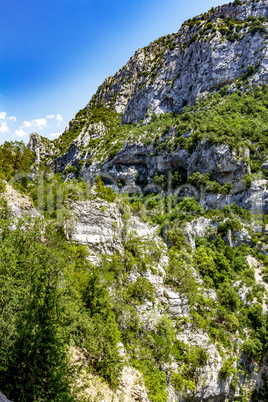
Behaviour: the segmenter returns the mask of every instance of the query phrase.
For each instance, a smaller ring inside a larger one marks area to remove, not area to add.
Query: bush
[[[228,360],[225,361],[219,372],[219,378],[223,380],[225,380],[232,375],[236,373],[237,369],[234,367],[234,363],[236,360],[235,358],[229,357]]]
[[[0,194],[4,193],[6,189],[6,185],[4,181],[1,179],[0,180]]]
[[[260,358],[262,353],[262,344],[260,340],[256,338],[251,338],[244,342],[244,343],[242,347],[242,350],[247,360],[252,361],[252,360],[259,361]]]
[[[167,398],[166,389],[167,385],[165,373],[158,368],[152,361],[145,358],[141,359],[142,360],[134,359],[132,360],[133,366],[143,374],[146,386],[148,390],[148,394],[150,401],[155,402],[166,402]]]
[[[208,173],[202,174],[198,172],[196,172],[189,177],[189,183],[190,183],[198,188],[196,189],[203,190],[209,193],[216,193],[227,194],[231,191],[233,187],[233,183],[226,183],[222,185]]]
[[[192,249],[185,236],[182,229],[178,228],[179,227],[175,227],[171,229],[166,231],[166,235],[169,243],[174,246],[178,248],[180,250],[184,249],[189,253],[193,252],[192,251]]]
[[[224,235],[226,235],[228,231],[229,230],[233,231],[237,231],[241,229],[241,224],[238,219],[232,218],[233,219],[228,219],[224,222],[220,224],[218,228],[218,232]]]
[[[23,142],[13,141],[15,142],[6,142],[0,146],[0,164],[1,168],[0,175],[0,179],[9,180],[17,174],[22,173],[29,173],[31,165],[33,164],[35,157],[33,152],[29,150]]]
[[[245,184],[247,188],[250,188],[252,183],[252,177],[249,175],[245,175],[242,180]]]
[[[130,285],[128,289],[129,296],[134,298],[135,299],[140,303],[145,301],[145,299],[146,299],[152,302],[154,301],[154,293],[152,284],[145,278],[141,277],[139,277],[136,281],[136,282]]]
[[[219,302],[231,311],[236,311],[239,307],[240,303],[240,299],[238,294],[234,288],[228,283],[225,282],[220,285],[217,291],[217,295]]]
[[[226,257],[222,254],[215,252],[210,249],[203,246],[201,246],[196,249],[194,256],[194,261],[195,265],[203,276],[205,281],[206,277],[212,280],[212,284],[217,287],[224,281],[229,282],[231,275],[231,269],[228,261]]]
[[[78,170],[77,169],[75,166],[71,166],[67,167],[64,171],[64,175],[68,175],[70,173],[76,174]]]
[[[113,190],[109,187],[106,187],[102,181],[100,176],[99,175],[96,179],[95,186],[95,190],[97,197],[103,199],[108,202],[113,202],[115,199],[115,194]]]

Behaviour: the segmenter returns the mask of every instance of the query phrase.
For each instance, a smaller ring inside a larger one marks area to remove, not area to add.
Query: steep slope
[[[73,400],[174,402],[221,401],[267,401],[267,361],[268,339],[267,292],[268,268],[268,140],[267,29],[268,1],[236,1],[185,22],[179,32],[157,40],[144,49],[139,49],[122,69],[103,83],[86,107],[76,115],[60,138],[52,142],[33,132],[28,146],[36,154],[30,180],[22,181],[17,173],[13,184],[34,200],[21,195],[8,184],[1,183],[9,202],[0,208],[1,240],[0,278],[4,288],[7,279],[14,280],[24,302],[20,302],[12,286],[7,286],[8,296],[3,299],[1,328],[8,324],[14,331],[9,331],[12,345],[24,322],[26,334],[21,336],[27,348],[11,348],[5,339],[0,345],[3,349],[0,389],[9,397],[27,390],[23,382],[26,369],[29,391],[36,397],[48,398],[43,384],[54,378],[41,370],[35,381],[41,384],[39,391],[31,379],[37,372],[24,357],[34,345],[40,342],[36,328],[42,328],[43,316],[38,310],[32,325],[30,313],[26,322],[19,308],[43,299],[36,291],[46,285],[45,294],[58,295],[52,307],[62,314],[55,322],[59,325],[57,343],[65,342],[65,353],[59,358],[60,368],[68,366],[63,358],[72,356],[72,366],[76,371],[69,390]],[[41,335],[53,363],[56,350],[61,350],[54,341],[47,343],[47,325]],[[41,276],[44,265],[53,279],[53,286]],[[47,309],[49,305],[44,297],[43,310],[54,319]],[[15,360],[21,371],[9,370]],[[37,367],[42,358],[33,352]],[[36,275],[37,285],[31,290],[32,280]],[[19,273],[25,279],[21,286]]]
[[[187,21],[177,33],[159,39],[143,49],[139,49],[123,68],[103,83],[84,109],[80,110],[59,139],[51,142],[35,133],[30,136],[29,148],[36,153],[36,164],[49,166],[53,172],[63,172],[66,179],[80,176],[85,180],[93,181],[97,175],[101,175],[104,181],[118,190],[123,189],[130,192],[136,192],[146,184],[152,185],[156,174],[166,176],[175,169],[183,176],[182,185],[194,172],[208,173],[221,184],[232,183],[234,194],[246,188],[241,181],[245,175],[262,171],[266,172],[267,150],[265,150],[267,117],[266,83],[267,79],[267,27],[268,1],[255,1],[245,2],[235,1]],[[257,89],[253,89],[256,85],[261,87],[261,96]],[[247,205],[244,198],[241,205]],[[185,106],[196,104],[190,108]]]
[[[116,390],[101,378],[96,361],[100,363],[104,359],[105,368],[115,362],[104,354],[111,350],[90,351],[91,343],[97,342],[103,332],[94,333],[89,343],[79,343],[77,339],[91,333],[92,328],[82,325],[87,316],[73,318],[73,313],[84,311],[81,304],[77,312],[74,304],[64,313],[71,314],[72,320],[67,326],[70,336],[68,340],[74,365],[77,369],[73,391],[75,401],[92,400],[98,401],[133,402],[137,400],[154,402],[197,401],[253,400],[265,401],[266,383],[268,372],[265,355],[267,348],[267,298],[262,273],[264,262],[260,249],[268,238],[262,232],[263,227],[261,219],[235,206],[219,211],[206,212],[194,201],[186,198],[172,209],[169,216],[161,214],[167,220],[161,224],[168,247],[156,232],[159,226],[150,224],[145,214],[160,206],[161,199],[151,193],[145,207],[118,195],[112,202],[104,199],[113,193],[101,186],[87,194],[87,200],[69,199],[68,208],[72,216],[64,226],[67,242],[61,237],[58,253],[65,249],[76,253],[68,255],[68,269],[61,264],[59,288],[67,286],[62,295],[69,295],[68,287],[70,279],[76,284],[76,293],[87,279],[97,272],[89,263],[83,271],[83,254],[95,264],[102,282],[102,288],[87,287],[83,295],[88,297],[96,291],[101,300],[107,296],[103,291],[105,285],[109,293],[109,302],[121,335],[114,348],[121,349]],[[4,196],[14,195],[10,200],[11,214],[13,205],[20,201],[19,208],[24,211],[23,197],[9,186]],[[44,244],[53,261],[57,261],[53,244]],[[29,227],[28,221],[20,222],[18,233],[20,237]],[[45,226],[41,226],[39,221],[37,230],[43,232],[41,244],[45,241]],[[0,382],[0,389],[12,392],[14,388]],[[8,230],[14,231],[16,219],[8,222]],[[31,221],[30,226],[34,227],[36,216],[29,210]],[[29,368],[22,360],[20,364],[22,373]],[[89,254],[85,254],[79,244],[87,245]],[[104,337],[108,343],[112,326]],[[191,213],[195,210],[195,216],[189,216],[189,206],[192,202]],[[34,254],[34,263],[38,261],[38,254]],[[94,303],[90,308],[90,302],[87,309],[96,308]],[[1,239],[6,241],[7,232]],[[69,303],[68,298],[64,300],[64,305]],[[63,325],[66,332],[66,320]],[[50,223],[43,219],[45,225]],[[190,245],[185,242],[186,237]]]
[[[141,119],[147,121],[150,115],[172,112],[179,112],[185,105],[193,105],[197,98],[208,92],[218,90],[224,86],[232,83],[243,75],[249,73],[248,66],[250,66],[251,82],[258,85],[267,81],[267,68],[266,17],[268,16],[267,1],[256,2],[234,2],[217,8],[185,22],[177,33],[159,39],[143,49],[139,49],[126,65],[113,76],[108,78],[100,87],[85,109],[89,110],[95,106],[113,106],[118,113],[122,113],[122,123],[138,123]]]

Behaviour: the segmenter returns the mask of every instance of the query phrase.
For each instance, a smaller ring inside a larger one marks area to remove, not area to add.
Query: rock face
[[[221,209],[225,205],[230,205],[234,203],[241,206],[246,209],[251,210],[253,213],[266,214],[268,213],[268,189],[267,187],[268,181],[264,179],[253,181],[250,187],[239,192],[226,195],[218,194],[206,194],[200,199],[200,203],[207,209]]]
[[[11,185],[7,184],[6,185],[6,189],[4,194],[3,195],[7,201],[7,205],[10,211],[11,216],[15,218],[20,218],[24,216],[36,217],[40,216],[38,212],[35,208],[32,201],[28,197],[23,195],[14,189]]]
[[[0,402],[12,402],[10,401],[1,393],[0,394]]]
[[[175,323],[184,320],[184,324],[176,336],[178,340],[190,345],[202,348],[208,355],[207,363],[198,370],[198,382],[196,389],[178,397],[171,386],[168,390],[168,402],[179,400],[187,402],[207,401],[212,402],[224,401],[229,397],[239,397],[238,390],[234,396],[230,388],[231,378],[225,380],[219,379],[219,372],[222,367],[224,360],[215,343],[212,342],[206,331],[197,328],[191,324],[191,312],[187,298],[181,293],[165,283],[166,272],[165,268],[168,263],[165,244],[155,233],[155,228],[148,225],[135,216],[126,217],[124,212],[119,204],[106,202],[100,199],[90,201],[73,202],[72,208],[74,215],[73,223],[69,227],[69,234],[73,240],[88,246],[92,262],[97,265],[102,254],[110,255],[123,252],[125,242],[132,236],[137,237],[150,248],[150,242],[155,242],[161,251],[161,257],[158,264],[154,264],[154,271],[148,270],[142,274],[153,286],[155,299],[154,303],[145,300],[142,304],[135,306],[139,319],[139,324],[148,330],[152,329],[163,316],[168,315]],[[137,400],[147,401],[148,397],[140,379],[137,371],[126,366],[123,372],[119,391],[113,395],[115,401],[120,400],[122,390],[125,394],[125,400],[131,402]],[[197,236],[205,237],[210,233],[216,235],[219,223],[210,219],[199,218],[185,224],[184,231],[190,243],[194,247],[194,242]],[[239,375],[239,384],[250,389],[258,388],[263,386],[262,375],[266,375],[267,367],[264,363],[259,372],[254,371],[247,377]],[[234,233],[234,241],[244,240],[248,235],[247,229],[243,228],[238,232]],[[133,268],[128,275],[128,282],[133,283],[142,275]],[[174,362],[165,369],[175,371],[179,368]],[[88,391],[91,396],[95,395],[95,387],[89,386]],[[239,353],[233,355],[238,359],[236,367],[244,356]],[[217,301],[216,292],[211,290],[209,296]],[[108,397],[110,390],[102,388],[102,392]],[[234,334],[233,342],[242,342],[236,339]],[[256,274],[260,275],[256,269]]]
[[[124,212],[119,205],[113,204],[100,199],[96,199],[91,201],[81,201],[72,204],[73,219],[69,223],[67,231],[70,238],[75,241],[88,246],[91,255],[91,259],[94,263],[98,262],[102,254],[111,255],[114,253],[119,253],[123,251],[123,247],[127,237],[130,235],[138,236],[142,241],[150,241],[156,238],[155,228],[151,228],[140,220],[132,218],[128,220],[124,220]]]
[[[240,156],[237,151],[231,151],[227,144],[209,144],[208,140],[203,140],[190,152],[182,148],[175,149],[171,152],[163,151],[155,153],[153,147],[145,144],[142,140],[125,143],[112,158],[104,158],[101,162],[94,160],[94,142],[102,139],[107,132],[106,124],[101,121],[93,123],[90,116],[95,107],[100,107],[108,112],[114,110],[119,113],[123,124],[143,121],[143,125],[150,120],[153,114],[159,115],[163,113],[181,111],[184,106],[193,104],[199,98],[230,84],[229,93],[240,87],[246,90],[238,79],[246,76],[250,85],[260,85],[268,81],[268,58],[266,34],[268,11],[268,0],[264,1],[237,1],[216,8],[185,22],[177,33],[160,38],[143,49],[139,49],[131,59],[112,77],[108,77],[99,88],[88,104],[70,123],[59,142],[50,142],[35,133],[30,136],[29,148],[36,153],[36,163],[45,162],[53,172],[64,172],[66,167],[73,167],[73,171],[66,176],[66,181],[74,177],[76,170],[83,179],[93,183],[97,175],[101,176],[104,182],[118,191],[121,189],[130,193],[139,192],[138,182],[148,182],[147,190],[152,190],[155,186],[153,179],[156,171],[167,175],[174,169],[179,169],[187,178],[195,172],[209,173],[222,184],[229,182],[233,184],[233,190],[230,196],[207,194],[201,202],[207,208],[219,208],[233,201],[246,208],[255,208],[265,213],[268,209],[265,185],[254,184],[248,191],[242,178],[251,173],[249,163],[250,149],[242,151]],[[172,127],[160,140],[164,142],[167,137],[174,135]],[[75,139],[64,148],[64,142],[69,134]],[[267,173],[267,160],[262,163],[262,171]],[[183,135],[187,138],[191,136],[190,130]],[[168,190],[178,190],[171,184]]]
[[[34,132],[30,134],[30,137],[28,145],[29,149],[34,150],[35,154],[35,163],[38,165],[44,158],[51,157],[55,156],[56,152],[56,150],[52,142],[45,138]]]
[[[268,80],[268,70],[267,44],[264,36],[259,33],[252,35],[248,27],[242,27],[241,22],[246,22],[249,16],[259,17],[261,15],[268,17],[267,0],[255,2],[244,2],[240,5],[233,3],[218,7],[209,12],[184,23],[178,33],[161,38],[143,49],[139,49],[131,59],[112,77],[107,78],[87,106],[88,110],[94,105],[114,106],[117,112],[122,113],[122,123],[138,122],[144,118],[146,122],[150,115],[171,112],[178,112],[186,105],[192,105],[198,97],[209,91],[215,91],[232,82],[246,72],[247,66],[254,66],[251,79],[252,83],[260,84]],[[233,30],[237,35],[228,39],[221,28],[224,20],[231,18],[241,27]],[[204,41],[204,32],[207,36]]]

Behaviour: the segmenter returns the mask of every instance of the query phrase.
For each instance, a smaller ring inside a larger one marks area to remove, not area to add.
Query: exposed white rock
[[[109,77],[99,88],[96,95],[87,106],[88,110],[94,104],[113,105],[117,112],[123,113],[122,123],[139,122],[142,118],[146,122],[153,113],[159,114],[173,111],[177,112],[184,106],[193,104],[195,100],[208,92],[217,90],[227,84],[231,84],[234,79],[240,77],[249,65],[253,65],[257,67],[251,78],[252,83],[261,84],[267,80],[268,56],[267,58],[265,35],[247,33],[247,28],[242,31],[242,40],[229,41],[221,34],[219,30],[206,32],[206,41],[198,39],[191,40],[205,25],[205,20],[199,26],[195,25],[191,27],[185,22],[179,32],[152,43],[144,49],[139,49],[135,54],[113,77]],[[245,3],[238,5],[231,3],[218,7],[211,13],[208,20],[217,25],[221,19],[229,17],[246,21],[249,15],[256,16],[263,15],[267,17],[267,0],[256,2]],[[157,57],[161,51],[161,57]]]
[[[74,366],[78,366],[82,364],[82,369],[78,370],[76,381],[76,385],[82,389],[78,392],[79,400],[86,400],[90,401],[93,400],[97,402],[129,402],[140,401],[149,402],[147,392],[142,375],[139,371],[132,367],[125,365],[122,371],[119,388],[115,391],[110,388],[108,384],[97,375],[88,372],[85,368],[83,370],[83,363],[85,359],[82,352],[77,348],[72,348],[71,353]],[[3,400],[3,402],[8,402],[7,400]],[[1,398],[0,402],[2,402]]]
[[[91,256],[92,262],[98,262],[102,254],[111,255],[116,252],[119,253],[123,251],[124,244],[128,236],[137,236],[143,241],[160,241],[155,232],[157,228],[148,226],[137,218],[123,219],[123,212],[117,204],[113,203],[109,203],[100,199],[96,199],[89,201],[81,201],[75,202],[71,205],[73,216],[66,229],[69,236],[75,241],[88,246]],[[162,242],[162,247],[166,247]]]
[[[258,214],[268,213],[268,192],[267,185],[268,181],[264,179],[260,180],[253,181],[251,187],[239,193],[235,194],[232,193],[228,195],[218,194],[205,194],[203,198],[201,198],[200,203],[207,209],[221,209],[225,205],[231,205],[232,203],[236,203],[244,208],[249,210],[254,213],[260,213]]]
[[[195,245],[196,237],[198,236],[202,238],[203,238],[209,235],[214,235],[217,233],[217,229],[219,225],[219,223],[218,222],[214,222],[213,220],[201,217],[202,218],[194,219],[193,221],[189,222],[186,223],[183,229],[187,239],[193,250],[195,250]]]
[[[0,402],[12,402],[6,398],[1,392],[0,394]]]
[[[243,228],[239,231],[234,233],[235,240],[234,245],[235,247],[241,245],[241,244],[245,244],[250,245],[251,243],[251,237],[248,232],[245,228]]]
[[[40,215],[34,206],[32,201],[27,196],[23,195],[13,188],[10,184],[6,184],[6,189],[3,195],[3,196],[7,201],[7,205],[9,209],[11,216],[15,218],[20,218],[24,216],[37,217]]]

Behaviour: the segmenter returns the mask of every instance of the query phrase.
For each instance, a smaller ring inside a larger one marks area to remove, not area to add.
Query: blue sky
[[[31,132],[35,131],[51,139],[63,132],[68,122],[78,111],[86,105],[98,87],[108,75],[112,75],[123,66],[138,48],[146,46],[158,37],[178,31],[184,21],[225,2],[217,0],[190,0],[186,1],[176,0],[138,0],[134,1],[112,0],[1,0],[0,7],[0,83],[0,144],[6,140],[22,140],[27,142]]]

